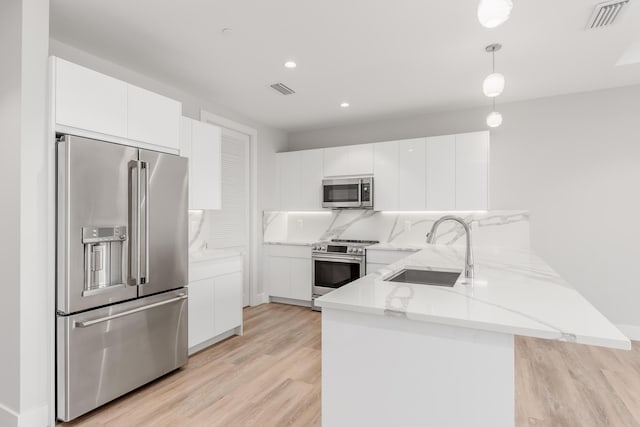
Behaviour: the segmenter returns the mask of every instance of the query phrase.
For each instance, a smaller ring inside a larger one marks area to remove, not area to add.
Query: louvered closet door
[[[222,210],[208,211],[210,218],[212,243],[208,246],[223,249],[236,249],[242,251],[244,264],[243,285],[243,305],[249,305],[249,283],[250,222],[250,136],[238,132],[222,128]]]

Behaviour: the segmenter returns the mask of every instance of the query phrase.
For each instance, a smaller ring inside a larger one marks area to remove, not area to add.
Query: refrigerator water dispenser
[[[116,226],[114,227],[83,227],[83,238],[85,262],[85,286],[82,295],[87,296],[124,287],[126,282],[127,266],[126,267],[127,253],[126,247],[127,239],[126,226]]]

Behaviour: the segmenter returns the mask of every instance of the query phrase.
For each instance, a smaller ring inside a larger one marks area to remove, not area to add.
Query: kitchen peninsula
[[[512,426],[514,422],[514,336],[519,335],[630,350],[630,341],[583,297],[538,257],[527,249],[475,248],[475,277],[470,285],[461,284],[463,274],[452,288],[386,281],[405,268],[462,270],[464,263],[464,247],[433,245],[318,299],[317,304],[322,307],[322,356],[323,390],[322,413],[323,425]]]

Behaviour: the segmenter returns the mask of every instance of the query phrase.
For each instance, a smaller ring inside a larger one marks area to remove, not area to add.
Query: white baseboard
[[[252,306],[256,306],[270,302],[269,301],[269,296],[265,293],[263,291],[263,293],[255,295],[255,300],[253,304],[250,305]]]
[[[5,427],[42,427],[50,425],[49,414],[49,408],[47,405],[29,410],[30,411],[19,414],[0,404],[0,426]]]
[[[640,341],[640,326],[634,325],[629,325],[620,324],[616,325],[620,331],[624,334],[630,339],[634,341]]]

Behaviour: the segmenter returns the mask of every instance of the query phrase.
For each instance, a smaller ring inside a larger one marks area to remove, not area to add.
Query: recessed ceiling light
[[[340,105],[340,107],[345,108],[347,108],[351,105],[347,102],[342,102]]]
[[[293,61],[288,61],[284,63],[284,65],[286,68],[293,69],[297,67],[297,64]]]

